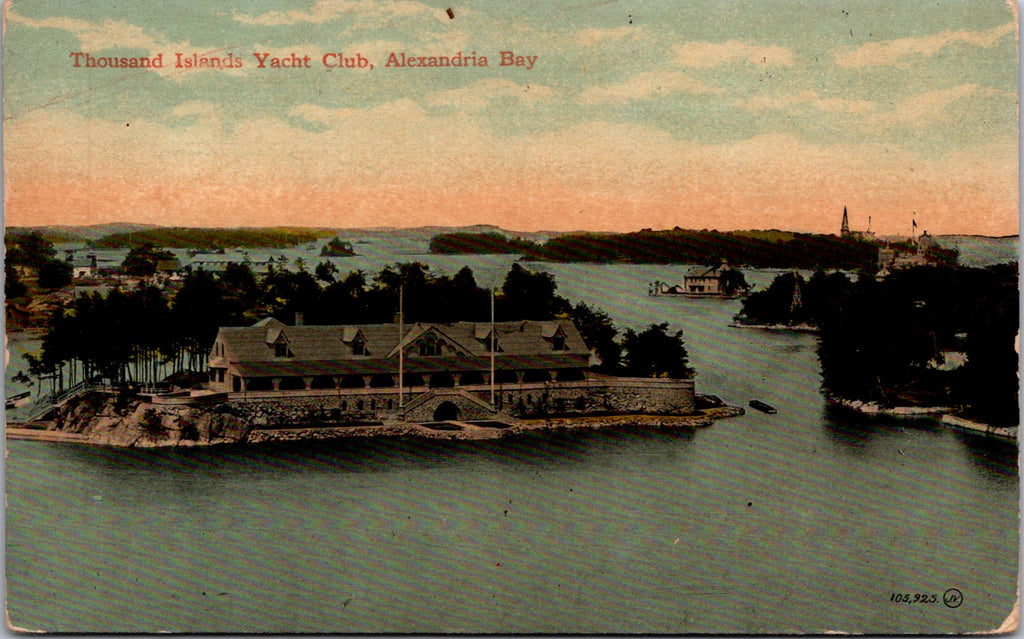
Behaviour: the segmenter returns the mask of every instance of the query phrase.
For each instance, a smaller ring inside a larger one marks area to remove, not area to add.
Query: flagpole
[[[404,392],[404,381],[403,377],[404,369],[404,349],[402,343],[404,335],[404,310],[403,305],[404,289],[404,285],[400,287],[399,312],[399,338],[398,342],[399,354],[399,368],[398,375],[399,397],[398,406],[400,410],[403,406]]]
[[[494,291],[492,287],[490,294],[490,302],[491,320],[490,335],[491,339],[490,350],[490,400],[493,410],[495,407],[495,324],[494,301]]]

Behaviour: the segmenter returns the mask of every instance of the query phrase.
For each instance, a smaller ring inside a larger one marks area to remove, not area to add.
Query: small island
[[[434,274],[422,263],[387,266],[369,282],[358,270],[340,278],[322,263],[314,274],[280,268],[258,278],[242,263],[216,274],[201,270],[187,273],[174,293],[151,286],[80,297],[68,308],[56,308],[46,323],[41,356],[30,356],[31,374],[50,383],[51,393],[37,420],[9,427],[7,436],[131,447],[180,446],[357,436],[398,435],[466,439],[503,437],[534,430],[635,424],[693,428],[744,412],[741,408],[706,402],[698,396],[681,333],[662,323],[621,334],[603,311],[560,297],[553,276],[514,264],[493,302],[466,266],[453,276]]]
[[[321,248],[320,255],[324,257],[349,257],[356,254],[350,242],[344,241],[337,237],[335,237],[330,240]]]

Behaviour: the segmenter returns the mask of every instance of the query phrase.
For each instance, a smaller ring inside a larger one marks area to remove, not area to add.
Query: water
[[[735,405],[759,397],[780,409],[776,416],[754,412],[698,430],[610,429],[469,442],[404,439],[373,439],[173,451],[124,451],[19,441],[7,442],[7,580],[9,617],[16,626],[54,631],[485,632],[689,633],[806,632],[938,633],[993,629],[1010,613],[1018,570],[1018,450],[1008,443],[948,430],[932,420],[873,419],[831,408],[822,400],[814,336],[728,328],[739,301],[647,298],[647,281],[681,278],[682,268],[651,265],[538,265],[555,273],[562,294],[603,307],[622,328],[667,321],[684,333],[700,392],[714,392]],[[470,264],[483,284],[507,271],[510,258],[422,258],[438,271]],[[892,593],[938,595],[935,604],[896,604]],[[964,605],[950,609],[940,599],[950,587],[964,592]],[[748,272],[748,278],[764,287],[774,274]]]

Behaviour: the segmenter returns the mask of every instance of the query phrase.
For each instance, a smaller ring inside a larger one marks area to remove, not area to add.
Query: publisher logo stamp
[[[950,588],[945,591],[943,595],[943,603],[950,608],[958,608],[963,602],[963,595],[961,591],[955,588]]]

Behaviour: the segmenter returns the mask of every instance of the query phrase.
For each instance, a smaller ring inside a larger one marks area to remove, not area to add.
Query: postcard
[[[6,0],[3,12],[6,615],[10,630],[70,633],[935,634],[1015,631],[1019,614],[1019,197],[1017,5],[996,0],[635,1],[339,0],[182,1]]]

